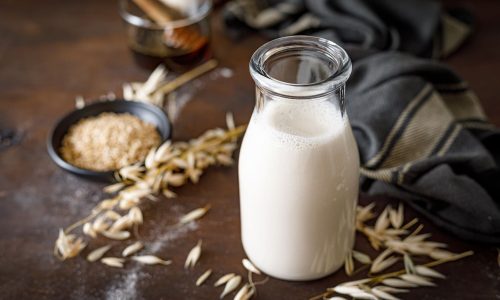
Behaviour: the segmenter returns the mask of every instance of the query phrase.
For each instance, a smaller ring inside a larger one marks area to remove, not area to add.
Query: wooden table
[[[82,180],[59,169],[49,158],[45,145],[48,133],[58,118],[74,108],[74,96],[80,94],[91,99],[111,91],[119,92],[123,82],[146,80],[148,73],[135,65],[125,44],[124,33],[115,1],[54,1],[3,1],[0,5],[0,130],[12,130],[15,145],[0,150],[0,286],[0,299],[214,299],[222,292],[208,284],[198,288],[193,283],[206,268],[214,269],[213,279],[227,272],[245,273],[240,263],[244,255],[240,240],[237,168],[213,168],[206,172],[198,185],[188,185],[178,189],[179,198],[151,203],[145,209],[146,221],[140,232],[147,244],[157,248],[156,255],[174,260],[170,267],[127,265],[125,269],[113,269],[98,263],[88,263],[81,256],[62,263],[52,256],[52,248],[58,229],[85,215],[103,196],[101,189],[103,185]],[[213,19],[215,51],[222,67],[231,69],[234,75],[229,78],[205,76],[180,90],[191,98],[175,123],[174,139],[183,140],[196,136],[207,129],[224,125],[225,111],[234,111],[237,123],[247,123],[254,104],[254,86],[246,68],[250,55],[264,41],[255,35],[236,43],[224,37],[219,17]],[[498,103],[498,71],[500,67],[500,3],[493,1],[477,1],[467,4],[478,18],[476,34],[460,52],[447,61],[470,82],[482,101],[488,115],[496,125],[500,125],[500,107]],[[405,299],[500,299],[500,270],[496,262],[495,248],[460,241],[423,220],[427,231],[432,232],[435,240],[448,243],[453,251],[475,250],[475,256],[437,268],[449,277],[438,281],[438,287],[414,289]],[[287,282],[273,279],[258,288],[258,299],[305,299],[348,279],[341,271],[331,276],[312,282]],[[213,208],[206,217],[187,229],[176,232],[166,230],[181,214],[211,202]],[[200,238],[204,240],[204,254],[194,270],[186,272],[182,266],[188,252]],[[379,208],[396,200],[361,196],[362,205],[376,200]],[[357,248],[368,250],[365,238],[359,237]],[[122,247],[117,244],[111,253],[118,254]],[[107,242],[101,239],[91,247]],[[408,212],[407,217],[415,216],[414,212]]]

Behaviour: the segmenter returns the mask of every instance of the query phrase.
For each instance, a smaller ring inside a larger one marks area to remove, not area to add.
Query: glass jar
[[[353,248],[355,231],[355,220],[359,180],[359,155],[344,105],[345,83],[351,73],[351,62],[345,51],[333,42],[321,38],[305,36],[290,36],[271,41],[259,48],[253,55],[250,62],[250,72],[256,84],[256,105],[241,147],[239,162],[239,178],[242,240],[245,251],[255,265],[270,276],[288,280],[310,280],[323,277],[334,272],[342,265],[347,254]]]
[[[182,71],[208,59],[212,56],[210,48],[210,14],[212,6],[212,0],[185,0],[181,1],[165,0],[160,1],[144,0],[139,1],[133,0],[119,0],[119,12],[125,23],[127,42],[138,65],[148,69],[153,69],[162,62],[170,69],[176,71]],[[145,4],[152,7],[154,11],[161,12],[161,16],[166,17],[170,21],[155,22],[138,3]]]

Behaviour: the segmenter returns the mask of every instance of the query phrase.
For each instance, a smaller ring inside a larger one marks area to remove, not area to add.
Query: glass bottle
[[[333,42],[321,38],[305,36],[291,36],[270,41],[258,49],[253,55],[250,62],[250,72],[256,84],[256,105],[242,144],[239,161],[239,178],[242,240],[245,251],[255,265],[270,276],[287,280],[310,280],[323,277],[334,272],[342,265],[347,253],[352,249],[354,243],[356,207],[358,195],[359,173],[359,160],[358,151],[344,106],[345,83],[351,73],[351,62],[345,51]]]

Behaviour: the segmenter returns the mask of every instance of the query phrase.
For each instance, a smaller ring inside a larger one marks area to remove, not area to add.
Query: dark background
[[[188,185],[176,190],[180,196],[173,200],[162,200],[145,208],[146,221],[140,232],[149,247],[157,248],[156,255],[175,261],[170,267],[128,265],[123,270],[110,268],[98,263],[88,263],[81,257],[62,263],[50,254],[59,229],[84,216],[102,198],[101,185],[72,176],[57,168],[47,155],[45,144],[47,136],[57,119],[74,108],[74,97],[79,94],[92,99],[111,90],[121,95],[121,83],[133,81],[144,81],[150,73],[135,66],[125,43],[125,36],[115,1],[90,0],[80,1],[5,1],[0,1],[0,130],[17,144],[0,150],[0,298],[5,299],[194,299],[215,299],[223,289],[213,288],[211,283],[221,275],[230,272],[245,274],[240,262],[244,255],[240,242],[237,168],[213,168],[206,172],[198,185]],[[225,78],[216,72],[184,86],[178,93],[190,99],[174,125],[174,139],[184,140],[198,135],[207,129],[224,125],[225,111],[232,111],[238,123],[247,123],[254,105],[254,86],[246,68],[252,52],[265,41],[254,35],[235,43],[224,36],[218,11],[213,19],[214,38],[212,44],[221,66],[233,70],[233,77]],[[497,101],[500,85],[500,1],[452,2],[468,7],[476,17],[476,32],[460,51],[446,60],[476,91],[493,123],[500,126],[500,106]],[[500,299],[500,269],[496,261],[496,248],[461,241],[422,220],[426,232],[432,232],[434,240],[449,243],[451,251],[475,250],[475,256],[438,267],[448,278],[437,282],[439,287],[414,289],[403,299]],[[348,279],[341,272],[314,282],[286,282],[273,279],[258,288],[258,299],[305,299]],[[204,219],[183,231],[171,233],[165,229],[181,215],[210,202],[214,207]],[[186,271],[182,268],[186,255],[200,237],[204,242],[202,258],[193,271]],[[208,284],[198,288],[193,283],[207,267],[215,270]],[[396,200],[361,196],[361,204],[377,201],[380,210],[387,202],[397,204]],[[369,249],[365,239],[359,236],[357,248],[365,251]],[[109,254],[118,255],[124,246],[117,244]],[[91,244],[92,249],[107,242],[100,240]],[[408,218],[416,215],[408,211]]]

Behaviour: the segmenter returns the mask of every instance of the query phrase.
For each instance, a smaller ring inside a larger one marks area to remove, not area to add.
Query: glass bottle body
[[[339,82],[338,71],[350,73],[350,62],[337,61],[329,65],[331,58],[320,49],[307,47],[297,41],[313,44],[326,43],[326,47],[339,47],[325,40],[309,37],[290,37],[273,41],[269,48],[259,49],[251,60],[251,72],[256,82],[256,105],[243,141],[239,161],[239,177],[242,232],[242,242],[248,256],[259,269],[274,277],[290,280],[309,280],[323,277],[335,271],[342,265],[347,252],[351,250],[354,242],[356,204],[358,195],[359,161],[357,148],[344,107],[345,76]],[[256,61],[255,55],[261,55],[264,60]]]

